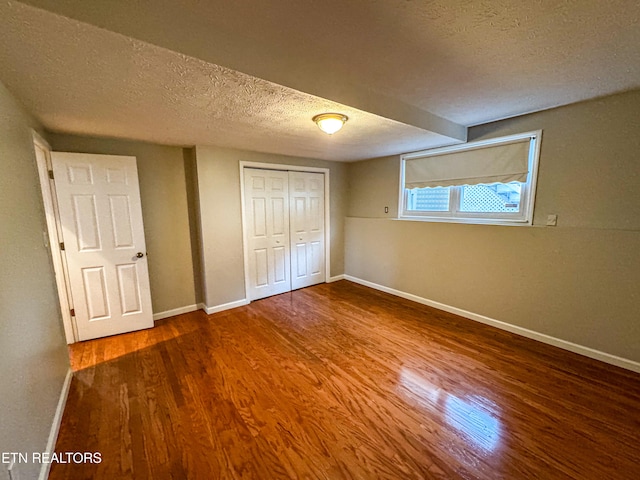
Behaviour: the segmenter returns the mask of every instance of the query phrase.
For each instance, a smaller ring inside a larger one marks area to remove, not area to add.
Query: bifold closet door
[[[297,172],[291,171],[289,175],[290,207],[291,280],[293,290],[320,283],[325,282],[324,197],[324,175],[320,173]]]
[[[248,281],[248,294],[250,301],[324,282],[325,278],[324,175],[319,173],[268,170],[244,168],[245,214],[245,239],[247,243]]]
[[[251,169],[247,168],[244,172],[245,190],[245,220],[249,277],[248,294],[251,301],[291,290],[289,232],[289,186],[288,172],[284,171]]]

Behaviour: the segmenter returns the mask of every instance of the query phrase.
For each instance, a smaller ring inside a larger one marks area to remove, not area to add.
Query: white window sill
[[[506,226],[526,226],[524,227],[532,226],[532,221],[522,220],[503,220],[480,218],[458,218],[438,217],[416,216],[399,216],[393,220],[425,222],[444,223],[472,224]]]

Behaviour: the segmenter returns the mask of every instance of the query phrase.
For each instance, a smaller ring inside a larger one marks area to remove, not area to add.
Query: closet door
[[[289,203],[288,172],[284,171],[252,169],[247,167],[244,172],[246,238],[248,250],[248,263],[249,277],[248,294],[251,301],[291,290],[289,232]]]
[[[289,176],[290,204],[290,234],[291,256],[291,284],[293,290],[325,282],[324,190],[324,175],[320,173],[296,172],[290,171]]]

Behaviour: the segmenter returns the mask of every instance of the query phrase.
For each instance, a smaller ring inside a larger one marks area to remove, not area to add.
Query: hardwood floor
[[[640,375],[342,280],[284,294],[211,316],[199,311],[158,322],[155,329],[72,345],[71,353],[74,376],[56,448],[58,452],[101,452],[100,464],[52,464],[50,479],[225,479],[229,478],[414,479],[640,479]]]

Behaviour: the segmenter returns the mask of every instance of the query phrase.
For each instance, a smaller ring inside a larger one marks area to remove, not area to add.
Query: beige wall
[[[197,147],[196,148],[198,186],[203,245],[203,265],[205,289],[205,303],[209,308],[245,299],[239,161],[245,161],[329,168],[331,196],[330,200],[331,230],[330,252],[331,258],[331,271],[326,274],[332,276],[344,273],[344,225],[346,189],[346,165],[341,163],[244,151],[214,147]]]
[[[196,294],[188,206],[184,153],[182,148],[156,145],[139,142],[57,134],[50,133],[49,136],[53,150],[59,151],[136,156],[138,168],[145,236],[147,245],[153,312],[157,313],[196,304]]]
[[[196,155],[195,147],[183,149],[184,164],[187,189],[187,198],[189,217],[192,260],[196,303],[199,305],[204,303],[204,280],[202,266],[201,224],[200,216]]]
[[[5,88],[0,83],[0,164],[3,173],[0,177],[0,435],[0,452],[44,452],[69,362],[49,249],[44,246],[43,236],[46,226],[30,128],[38,127]],[[40,465],[22,464],[16,467],[19,478],[37,478]],[[0,465],[6,471],[7,465]]]
[[[348,184],[349,192],[348,217],[393,218],[397,217],[398,209],[398,192],[400,160],[400,156],[390,156],[348,164]],[[389,208],[385,214],[385,207]]]
[[[471,128],[470,139],[480,139],[539,129],[543,130],[534,227],[511,227],[415,222],[384,219],[383,205],[397,206],[398,186],[398,157],[359,162],[349,165],[350,199],[346,224],[346,274],[617,356],[640,362],[640,175],[640,90]],[[558,214],[558,227],[545,227],[547,214]]]

